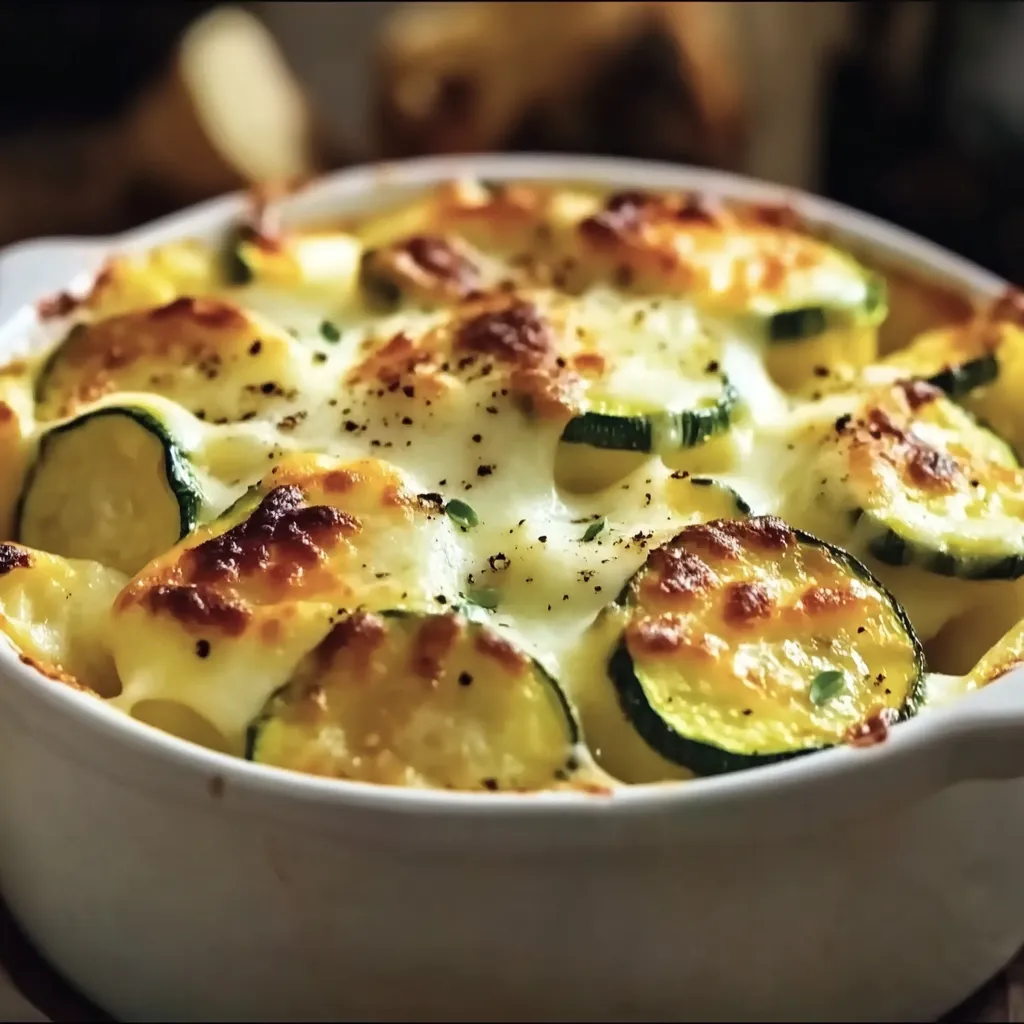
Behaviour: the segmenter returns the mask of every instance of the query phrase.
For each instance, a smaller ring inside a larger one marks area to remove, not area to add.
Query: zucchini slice
[[[772,378],[781,386],[791,391],[798,390],[810,383],[820,387],[822,370],[840,374],[869,365],[877,358],[878,329],[888,313],[885,280],[868,275],[854,264],[848,277],[849,293],[843,296],[839,289],[821,305],[813,304],[785,309],[765,315],[753,328],[754,335],[763,333],[767,341],[766,366]]]
[[[42,551],[4,542],[0,544],[0,630],[20,653],[22,661],[54,679],[107,698],[116,696],[121,688],[111,653],[111,606],[126,581],[123,574],[90,561],[63,558]]]
[[[624,711],[645,741],[662,756],[703,776],[767,764],[834,745],[859,736],[860,730],[913,715],[921,699],[922,649],[903,610],[867,569],[848,554],[771,516],[691,525],[653,553],[617,599],[624,628],[607,666]]]
[[[1003,676],[1024,664],[1024,622],[1019,622],[1008,630],[984,655],[967,675],[968,688],[980,688],[998,680]]]
[[[836,330],[845,330],[865,326],[877,326],[887,315],[886,283],[880,276],[868,274],[851,261],[849,271],[848,292],[839,289],[822,304],[811,304],[779,310],[763,316],[764,331],[770,343],[796,343]]]
[[[23,490],[17,514],[17,539],[28,546],[70,558],[89,559],[131,575],[195,528],[201,503],[200,489],[188,459],[157,417],[138,407],[105,407],[49,430],[43,437]]]
[[[931,573],[970,579],[1014,579],[1024,574],[1024,475],[1010,446],[931,385],[913,381],[877,393],[855,415],[840,417],[821,445],[819,462],[805,476],[821,492],[808,499],[846,513],[852,526],[848,544],[855,553],[867,553],[890,565],[915,565]]]
[[[574,714],[556,682],[540,665],[491,628],[455,613],[420,615],[402,611],[370,612],[362,610],[342,615],[325,639],[299,666],[288,683],[274,695],[247,733],[247,756],[251,760],[313,774],[392,785],[464,790],[540,790],[566,780],[577,766],[575,749],[579,736]]]
[[[670,477],[666,497],[674,509],[683,513],[699,512],[702,520],[731,519],[751,515],[752,507],[732,485],[713,477],[692,475],[684,471],[676,471]]]
[[[696,195],[655,194],[630,191],[608,196],[603,209],[584,218],[578,226],[585,255],[602,269],[609,268],[642,288],[679,287],[703,308],[719,314],[749,316],[758,321],[766,340],[795,342],[865,322],[879,323],[886,313],[886,282],[862,267],[851,255],[806,231],[791,211],[755,206],[709,202]]]
[[[360,285],[364,295],[372,306],[393,309],[405,298],[426,306],[442,305],[460,301],[478,295],[485,280],[481,257],[456,236],[422,234],[410,236],[390,245],[366,251],[361,258]]]
[[[307,380],[313,356],[275,324],[222,299],[184,297],[160,307],[133,311],[94,322],[77,324],[44,362],[36,382],[37,416],[44,421],[73,416],[99,398],[112,393],[130,391],[157,394],[181,404],[198,417],[213,422],[233,422],[251,418],[267,410],[276,413]]]
[[[665,452],[698,446],[727,430],[739,396],[726,378],[720,377],[714,386],[715,394],[698,402],[702,403],[680,411],[645,411],[608,398],[592,400],[598,411],[587,411],[572,418],[564,430],[561,441],[572,444],[586,444],[599,448],[646,453]]]
[[[887,314],[886,284],[847,253],[806,232],[791,211],[703,201],[700,196],[627,192],[609,196],[602,210],[583,219],[578,226],[585,264],[596,266],[599,274],[625,281],[633,290],[683,293],[704,312],[729,320],[745,334],[767,343],[767,369],[778,384],[790,390],[800,387],[819,367],[840,364],[863,366],[877,358],[877,330]]]
[[[880,365],[899,371],[912,378],[925,380],[953,398],[960,398],[983,386],[995,381],[1000,371],[998,352],[1006,332],[1016,330],[1009,324],[993,324],[986,320],[976,320],[964,325],[935,329],[918,337],[908,346],[887,357]]]
[[[556,307],[553,316],[560,325],[567,350],[578,347],[571,356],[572,366],[582,380],[580,410],[565,426],[561,441],[607,449],[648,453],[666,453],[697,446],[728,430],[739,403],[739,395],[726,374],[722,341],[701,329],[689,305],[676,300],[633,300],[597,289],[579,298],[567,300],[564,315]]]
[[[363,247],[354,236],[343,232],[322,230],[293,233],[283,232],[272,237],[264,237],[252,225],[242,224],[231,230],[222,258],[222,271],[228,284],[237,286],[256,285],[329,293],[340,304],[348,296],[355,293]]]

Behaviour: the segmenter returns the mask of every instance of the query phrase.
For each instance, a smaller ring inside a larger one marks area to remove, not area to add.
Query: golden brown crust
[[[644,575],[642,586],[644,592],[652,592],[660,598],[675,602],[688,602],[694,595],[708,590],[718,585],[718,577],[700,557],[672,545],[659,548],[652,552],[648,560],[649,572]]]
[[[529,659],[517,648],[498,633],[490,629],[485,628],[478,631],[474,641],[476,649],[482,654],[497,661],[508,674],[519,675],[530,665]]]
[[[121,390],[137,390],[169,395],[183,401],[185,389],[191,386],[199,402],[200,387],[217,389],[213,407],[224,404],[223,379],[229,374],[228,366],[242,368],[237,387],[239,403],[246,395],[257,395],[260,401],[286,394],[280,380],[266,381],[266,359],[279,359],[281,349],[288,350],[291,342],[274,328],[250,315],[233,303],[215,298],[184,298],[157,307],[123,313],[94,322],[76,324],[62,343],[44,380],[44,399],[40,411],[46,418],[63,417],[106,395]]]
[[[847,440],[851,470],[859,477],[875,479],[885,465],[895,468],[906,486],[931,494],[947,494],[967,484],[963,470],[956,459],[948,452],[939,449],[923,440],[912,428],[912,413],[922,405],[905,396],[904,414],[879,407],[869,408],[863,417],[847,421],[840,432]],[[907,388],[895,388],[893,393],[907,395]],[[930,397],[933,389],[927,389]]]
[[[403,291],[411,292],[421,298],[441,302],[458,302],[478,295],[482,281],[480,269],[468,247],[455,236],[425,235],[412,236],[394,244],[369,251],[363,258],[364,273],[372,280],[385,280]]]
[[[457,643],[465,627],[464,621],[455,614],[428,617],[419,624],[413,641],[412,668],[415,674],[429,682],[437,682],[443,669],[444,660]]]
[[[33,564],[28,550],[10,543],[2,542],[0,546],[0,576],[5,576],[16,569],[29,567]]]
[[[799,613],[810,616],[824,616],[834,613],[847,611],[858,603],[860,599],[849,586],[838,587],[834,586],[815,585],[806,589],[801,596],[795,608]]]
[[[482,312],[463,322],[457,332],[457,348],[496,358],[523,368],[534,368],[554,357],[555,341],[551,326],[533,303],[517,298],[503,307]]]
[[[378,615],[362,609],[344,617],[334,625],[316,650],[315,655],[322,669],[327,670],[342,651],[351,659],[356,668],[365,667],[386,636],[386,626],[384,620]]]
[[[726,585],[723,616],[726,623],[734,628],[742,629],[764,619],[770,618],[774,608],[774,600],[764,585],[759,583],[738,582]]]
[[[17,656],[22,663],[50,679],[64,684],[82,693],[99,698],[99,694],[87,685],[78,680],[75,676],[58,666],[36,659],[20,651]]]
[[[228,636],[239,636],[244,633],[251,617],[251,610],[243,603],[220,594],[214,587],[191,583],[178,585],[168,584],[159,584],[145,591],[144,600],[149,610],[156,614],[165,614],[192,631],[216,630]]]
[[[330,505],[303,506],[304,494],[296,485],[281,485],[271,490],[247,519],[225,532],[186,551],[181,560],[182,577],[190,582],[207,583],[233,582],[273,569],[297,574],[321,563],[330,549],[359,530],[359,521],[353,516]]]

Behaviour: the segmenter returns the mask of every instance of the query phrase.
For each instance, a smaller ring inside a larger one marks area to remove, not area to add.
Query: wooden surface
[[[0,1021],[52,1021],[56,1024],[78,1024],[82,1022],[107,1022],[111,1020],[65,983],[27,941],[4,905],[0,901],[0,963],[6,974],[0,968]],[[1001,974],[943,1018],[941,1024],[994,1024],[998,1022],[1024,1022],[1024,951]]]

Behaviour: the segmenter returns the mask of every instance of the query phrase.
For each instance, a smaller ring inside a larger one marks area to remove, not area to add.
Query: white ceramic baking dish
[[[36,673],[0,648],[0,885],[15,914],[42,951],[87,995],[121,1020],[333,1019],[898,1020],[936,1018],[1001,967],[1024,941],[1024,673],[1015,672],[987,689],[899,726],[875,748],[837,749],[773,767],[685,784],[634,788],[603,797],[568,794],[497,796],[404,791],[304,777],[221,756],[157,732]],[[921,266],[978,294],[996,294],[1003,282],[913,236],[831,203],[715,172],[605,160],[519,156],[427,160],[345,171],[286,201],[294,217],[363,210],[453,175],[591,181],[633,187],[682,187],[742,198],[785,200],[896,261]],[[119,237],[92,241],[47,240],[14,246],[0,256],[0,309],[14,316],[0,332],[0,354],[21,349],[35,319],[27,302],[94,269],[105,252],[188,235],[217,236],[243,203],[232,196]]]

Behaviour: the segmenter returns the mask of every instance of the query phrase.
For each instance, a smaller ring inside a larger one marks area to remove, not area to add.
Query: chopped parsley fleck
[[[498,607],[500,594],[495,588],[475,588],[466,595],[468,601],[476,605],[487,610],[494,610]]]
[[[452,521],[463,530],[467,530],[479,524],[479,519],[474,509],[467,503],[456,498],[449,500],[445,508],[445,512]]]
[[[605,529],[606,523],[606,518],[602,517],[591,523],[587,528],[582,537],[582,542],[588,542],[593,540]]]
[[[322,337],[327,341],[331,343],[337,343],[340,339],[341,333],[336,325],[330,321],[324,319],[320,326],[320,332]]]
[[[845,673],[840,670],[823,670],[814,677],[809,688],[809,697],[812,703],[818,706],[822,706],[840,693],[845,685]]]

